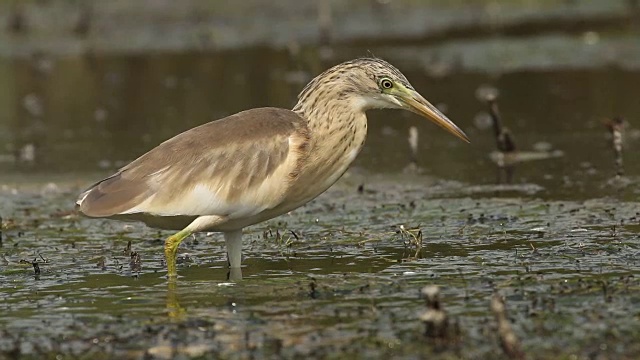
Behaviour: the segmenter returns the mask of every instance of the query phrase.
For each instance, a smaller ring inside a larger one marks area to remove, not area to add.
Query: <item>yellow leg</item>
[[[183,230],[166,239],[164,248],[167,266],[167,275],[170,279],[174,279],[177,277],[176,264],[177,250],[181,242],[187,237],[191,235],[191,231]]]

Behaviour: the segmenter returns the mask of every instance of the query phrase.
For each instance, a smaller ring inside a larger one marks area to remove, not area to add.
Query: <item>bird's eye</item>
[[[382,89],[390,89],[393,87],[393,83],[390,79],[386,78],[384,78],[380,80],[380,85]]]

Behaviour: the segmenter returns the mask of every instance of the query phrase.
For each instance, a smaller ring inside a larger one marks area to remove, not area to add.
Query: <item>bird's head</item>
[[[432,121],[446,130],[464,141],[469,142],[467,135],[440,111],[417,92],[402,73],[392,65],[383,60],[375,58],[360,58],[337,65],[329,69],[312,80],[299,95],[299,101],[295,108],[302,108],[309,104],[321,106],[324,99],[347,101],[355,111],[364,111],[377,108],[389,108],[409,110]]]

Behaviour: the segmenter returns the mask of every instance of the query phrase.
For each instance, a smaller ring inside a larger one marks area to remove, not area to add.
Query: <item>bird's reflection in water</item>
[[[169,278],[167,284],[166,307],[166,311],[170,319],[180,320],[185,318],[187,314],[187,310],[180,305],[177,280],[176,278]],[[232,283],[239,282],[243,280],[242,268],[227,268],[226,281]]]
[[[177,292],[177,281],[174,279],[169,279],[167,285],[168,285],[167,289],[166,306],[167,313],[170,319],[175,319],[179,320],[184,318],[186,314],[186,310],[180,306],[178,293]]]

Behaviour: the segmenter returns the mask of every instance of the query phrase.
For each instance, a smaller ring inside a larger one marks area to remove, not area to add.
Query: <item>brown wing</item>
[[[290,110],[271,108],[262,108],[249,110],[194,128],[169,139],[123,168],[117,173],[96,184],[81,195],[77,202],[82,213],[94,217],[107,217],[126,214],[146,213],[164,216],[187,215],[225,215],[245,216],[277,205],[285,195],[289,182],[295,177],[306,152],[309,135],[305,120]]]

